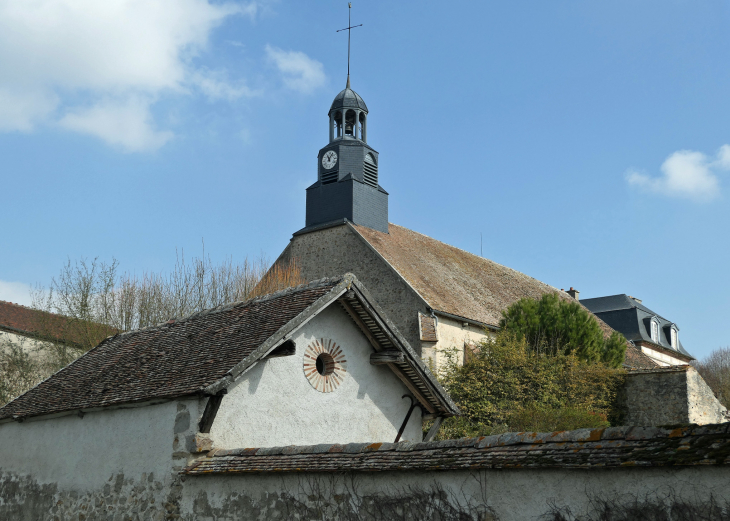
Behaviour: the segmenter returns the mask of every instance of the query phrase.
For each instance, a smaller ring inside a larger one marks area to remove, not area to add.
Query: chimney
[[[570,296],[576,300],[579,300],[579,291],[574,289],[575,288],[571,287],[570,288],[567,292]]]

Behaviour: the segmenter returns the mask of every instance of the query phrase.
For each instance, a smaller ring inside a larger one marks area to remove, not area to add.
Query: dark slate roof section
[[[642,427],[617,427],[594,430],[588,429],[548,433],[510,433],[497,436],[423,443],[363,443],[359,444],[299,446],[229,450],[216,450],[182,470],[184,474],[197,475],[275,472],[342,472],[433,471],[494,469],[555,468],[660,467],[714,465],[730,465],[730,423],[702,426],[693,425],[674,428]]]
[[[230,371],[282,328],[337,285],[339,279],[324,279],[314,283],[243,302],[228,304],[159,325],[110,337],[69,365],[1,409],[0,419],[16,418],[103,407],[125,403],[171,398],[205,392],[206,388],[230,376]]]
[[[636,342],[641,341],[657,344],[665,349],[692,359],[693,358],[683,347],[679,336],[677,349],[672,347],[669,335],[670,327],[675,324],[661,316],[634,299],[624,294],[610,296],[587,299],[580,301],[583,305],[614,329],[621,332],[628,340]],[[659,342],[651,341],[650,320],[653,316],[659,321]]]
[[[361,96],[351,89],[348,84],[348,87],[337,94],[332,103],[330,111],[345,108],[359,109],[367,113],[368,111],[367,107]]]
[[[367,332],[380,349],[398,349],[405,354],[403,362],[388,365],[429,412],[447,416],[458,414],[459,410],[413,350],[383,313],[354,275],[347,274],[343,277],[321,280],[247,301],[228,304],[156,326],[109,337],[99,345],[48,379],[0,409],[0,420],[93,409],[121,404],[196,395],[213,395],[228,387],[244,372],[292,336],[301,325],[337,300],[360,328]]]

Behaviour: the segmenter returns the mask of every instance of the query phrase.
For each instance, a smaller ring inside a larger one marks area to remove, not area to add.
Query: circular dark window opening
[[[333,357],[328,353],[320,353],[315,362],[317,372],[323,376],[327,376],[333,373],[335,368],[335,361]]]

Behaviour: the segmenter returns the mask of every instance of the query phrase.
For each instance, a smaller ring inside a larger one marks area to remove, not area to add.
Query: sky
[[[730,343],[730,293],[728,224],[730,220],[730,4],[726,1],[655,0],[464,2],[355,0],[352,9],[352,46],[351,81],[369,107],[368,143],[380,153],[380,183],[390,194],[390,221],[501,263],[558,288],[576,287],[583,298],[627,293],[679,326],[683,346],[698,359]],[[118,259],[121,270],[135,273],[171,270],[178,251],[219,260],[278,256],[296,230],[304,226],[305,188],[316,180],[317,151],[328,143],[328,107],[347,79],[347,40],[347,1],[82,0],[6,0],[0,6],[0,299],[29,304],[29,288],[48,285],[68,259]]]

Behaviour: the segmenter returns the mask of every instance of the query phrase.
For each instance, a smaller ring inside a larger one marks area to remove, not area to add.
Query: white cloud
[[[281,49],[267,45],[266,50],[267,56],[275,65],[283,76],[284,83],[288,88],[305,93],[311,92],[325,83],[326,78],[322,63],[309,57],[304,53],[296,51],[285,51]]]
[[[29,132],[40,124],[60,120],[63,127],[91,134],[130,150],[150,150],[169,140],[169,134],[151,129],[150,102],[166,92],[188,93],[194,90],[212,98],[232,99],[249,94],[243,87],[226,84],[221,74],[197,70],[192,60],[205,49],[211,32],[228,17],[236,14],[255,16],[257,3],[211,3],[207,0],[3,0],[0,5],[0,130]],[[82,95],[87,103],[83,108],[72,105]],[[124,117],[119,111],[124,107],[133,109],[133,114]],[[117,99],[116,106],[107,99]]]
[[[700,152],[685,150],[675,152],[668,157],[661,166],[662,175],[655,177],[642,172],[631,169],[625,174],[628,184],[641,190],[671,197],[685,198],[698,202],[710,201],[720,196],[720,185],[717,173],[721,170],[730,170],[730,146],[724,145],[719,150],[715,158],[709,158],[704,154]]]
[[[62,127],[79,132],[99,137],[108,143],[119,147],[128,152],[137,152],[158,149],[173,137],[173,133],[169,131],[155,131],[150,112],[150,106],[151,100],[136,97],[132,97],[119,101],[105,100],[87,108],[77,108],[68,112],[59,122]]]
[[[31,287],[27,284],[19,282],[11,282],[0,280],[0,300],[2,300],[28,306],[32,303],[31,292]]]

